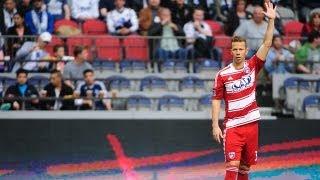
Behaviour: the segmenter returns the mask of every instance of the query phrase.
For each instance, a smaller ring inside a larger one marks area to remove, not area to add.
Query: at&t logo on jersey
[[[233,91],[236,92],[240,91],[244,89],[250,85],[252,81],[252,77],[250,76],[246,76],[241,79],[233,83],[232,88]]]

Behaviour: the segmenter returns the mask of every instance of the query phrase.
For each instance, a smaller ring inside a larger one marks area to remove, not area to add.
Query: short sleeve
[[[255,55],[249,59],[248,62],[250,66],[253,70],[254,67],[255,71],[255,75],[256,73],[257,75],[264,66],[265,61],[261,60],[258,56],[257,58],[257,55]]]
[[[223,80],[220,74],[221,73],[218,73],[215,78],[213,88],[212,97],[213,101],[214,99],[219,100],[223,99],[224,97],[224,85]]]

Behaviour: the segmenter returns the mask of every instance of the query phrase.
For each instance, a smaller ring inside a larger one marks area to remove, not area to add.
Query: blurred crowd
[[[252,56],[262,42],[267,25],[266,19],[263,13],[263,0],[129,0],[7,0],[2,0],[0,12],[0,69],[4,64],[2,60],[8,59],[15,60],[6,64],[7,71],[17,73],[17,84],[9,88],[5,93],[5,97],[13,97],[17,94],[24,97],[40,96],[62,98],[63,101],[52,100],[40,101],[36,99],[24,104],[25,108],[55,109],[90,108],[94,106],[100,109],[111,109],[110,102],[106,98],[107,94],[103,83],[94,81],[94,73],[92,65],[87,61],[89,57],[89,51],[86,47],[78,46],[71,51],[66,49],[64,45],[55,45],[50,53],[47,49],[55,34],[64,37],[81,34],[81,29],[67,26],[55,26],[59,22],[63,21],[74,22],[80,28],[84,22],[93,19],[104,23],[107,30],[106,34],[123,38],[129,35],[135,35],[153,37],[160,37],[148,46],[153,57],[162,62],[171,59],[183,60],[192,58],[199,59],[211,59],[221,62],[222,50],[217,46],[213,46],[216,39],[215,28],[210,22],[218,23],[222,27],[221,35],[226,36],[240,35],[248,39],[248,57]],[[320,74],[320,2],[316,0],[305,1],[301,0],[294,1],[285,0],[281,1],[272,0],[277,7],[276,29],[271,50],[268,55],[264,70],[267,77],[271,78],[273,73],[309,73]],[[28,72],[50,72],[50,82],[42,92],[37,92],[33,86],[27,84],[27,78]],[[290,43],[284,43],[286,36],[284,25],[293,21],[298,21],[304,25],[301,32]],[[11,100],[11,109],[21,109],[22,104],[17,100]],[[75,79],[85,79],[84,83],[74,87],[70,80]],[[83,99],[77,97],[95,97],[99,100]],[[46,62],[41,60],[51,60]]]
[[[225,35],[229,36],[238,35],[248,39],[249,57],[256,52],[263,39],[267,24],[263,12],[263,0],[257,0],[144,0],[134,0],[130,1],[122,0],[3,0],[3,6],[0,12],[0,34],[8,38],[2,38],[0,44],[0,59],[4,59],[4,55],[20,61],[22,56],[32,60],[47,57],[45,52],[26,54],[24,50],[38,52],[37,49],[43,49],[41,43],[24,44],[32,39],[27,37],[31,35],[37,36],[47,32],[51,34],[66,35],[78,34],[79,32],[71,27],[55,26],[56,22],[63,20],[71,20],[79,24],[89,20],[95,19],[105,23],[109,35],[124,36],[135,34],[160,37],[156,43],[152,43],[150,53],[159,60],[173,59],[202,58],[206,58],[221,61],[221,49],[212,45],[215,40],[214,27],[210,26],[209,21],[221,24]],[[313,31],[320,32],[320,1],[298,1],[294,4],[290,1],[281,1],[273,0],[274,4],[278,6],[277,10],[276,29],[275,34],[283,36],[285,33],[283,28],[286,23],[295,20],[305,23],[300,35],[306,39]],[[299,67],[298,70],[305,73],[309,71],[305,68]],[[43,63],[35,70],[40,71],[44,69]],[[303,59],[298,54],[299,64]],[[186,37],[183,41],[177,37]],[[313,43],[305,40],[301,43]],[[295,51],[299,44],[294,44]],[[275,52],[279,54],[280,50]]]

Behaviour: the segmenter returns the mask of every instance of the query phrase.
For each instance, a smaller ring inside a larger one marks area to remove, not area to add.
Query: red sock
[[[236,167],[232,167],[230,169],[229,167],[226,171],[225,178],[225,180],[237,180],[238,172],[238,168]]]
[[[249,176],[248,173],[250,172],[247,171],[239,170],[238,175],[238,180],[249,180]]]

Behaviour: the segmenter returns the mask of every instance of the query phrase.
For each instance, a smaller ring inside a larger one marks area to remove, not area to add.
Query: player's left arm
[[[258,58],[264,61],[265,61],[267,55],[270,48],[272,44],[272,40],[275,27],[274,24],[276,16],[276,7],[273,7],[273,5],[270,0],[265,0],[265,6],[266,10],[267,11],[263,12],[268,19],[268,24],[267,28],[262,45],[261,45],[256,54]]]

